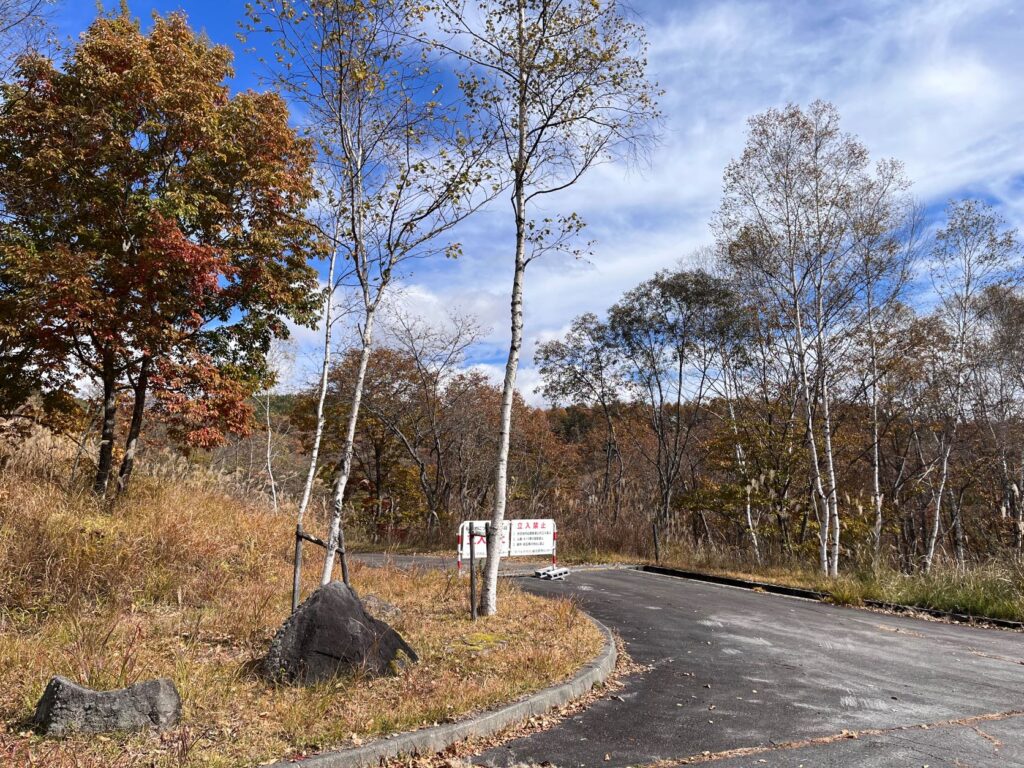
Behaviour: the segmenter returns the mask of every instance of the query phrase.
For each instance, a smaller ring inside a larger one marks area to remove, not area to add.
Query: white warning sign
[[[555,535],[556,529],[554,521],[550,519],[538,519],[536,520],[516,520],[508,521],[510,525],[510,548],[511,556],[529,556],[553,554],[555,550]]]
[[[499,544],[501,557],[533,556],[555,554],[557,538],[557,528],[554,519],[533,519],[529,520],[507,520],[503,523]],[[486,540],[485,531],[489,521],[466,521],[460,524],[458,535],[458,546],[459,560],[468,560],[470,556],[470,540],[469,531],[472,524],[474,555],[478,560],[486,559]]]

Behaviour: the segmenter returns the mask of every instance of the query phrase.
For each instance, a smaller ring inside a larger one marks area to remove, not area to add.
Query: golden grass
[[[0,479],[0,704],[0,765],[99,766],[232,766],[257,764],[308,752],[354,744],[379,735],[445,721],[500,703],[565,678],[597,652],[601,637],[572,603],[531,597],[505,582],[500,586],[500,614],[472,624],[467,615],[465,580],[437,572],[406,572],[352,565],[352,581],[361,594],[373,593],[403,609],[397,626],[422,659],[399,675],[374,680],[354,677],[307,689],[270,686],[255,674],[255,664],[289,609],[293,520],[228,496],[206,482],[139,479],[129,499],[108,511],[84,493],[69,494],[36,468],[13,461]],[[184,702],[182,726],[162,735],[74,737],[59,742],[36,735],[27,723],[48,678],[60,673],[90,687],[110,688],[161,675],[176,681]],[[320,568],[312,551],[306,567],[306,589],[312,589]]]
[[[717,553],[696,553],[683,549],[668,549],[660,565],[715,575],[814,590],[828,594],[828,599],[835,604],[860,606],[871,600],[961,614],[981,619],[1024,621],[1024,563],[1011,559],[974,564],[963,569],[944,562],[938,562],[930,573],[903,573],[888,567],[870,568],[850,565],[837,577],[828,577],[808,566],[769,564],[757,566],[732,562],[728,556]],[[590,551],[565,555],[565,561],[612,563],[628,562],[653,564],[653,560],[625,556],[614,552]]]

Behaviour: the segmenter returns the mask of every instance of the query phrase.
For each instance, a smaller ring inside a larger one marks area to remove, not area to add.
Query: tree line
[[[552,252],[581,253],[582,219],[551,202],[596,164],[642,153],[656,136],[658,89],[646,76],[644,31],[615,3],[578,0],[373,1],[254,2],[245,24],[247,38],[266,50],[266,91],[230,91],[231,52],[194,32],[183,15],[156,16],[146,32],[127,10],[100,15],[77,42],[53,52],[24,51],[0,86],[0,401],[8,434],[37,423],[95,439],[93,490],[100,498],[125,494],[145,434],[224,471],[260,477],[297,503],[296,571],[309,528],[323,526],[327,553],[321,580],[331,579],[347,526],[375,539],[414,538],[445,545],[459,520],[553,513],[576,549],[657,556],[676,548],[713,551],[754,563],[812,563],[828,576],[863,564],[927,571],[941,558],[962,565],[990,557],[1018,556],[1024,544],[1024,457],[1018,447],[1024,352],[1015,332],[1024,316],[1018,236],[986,201],[954,200],[940,217],[921,208],[898,161],[874,161],[827,102],[773,109],[750,118],[745,148],[726,168],[709,247],[631,288],[604,313],[579,316],[564,337],[538,346],[536,359],[548,408],[530,407],[515,390],[523,339],[523,287],[529,263]],[[454,316],[438,327],[387,309],[395,286],[415,262],[459,257],[458,225],[502,199],[511,206],[509,350],[500,387],[464,364],[481,333],[472,318]],[[319,377],[305,392],[276,397],[272,346],[288,336],[289,322],[320,328]],[[481,609],[492,613],[498,557],[489,558]],[[341,322],[353,328],[355,343],[338,348]]]
[[[1018,234],[983,200],[957,200],[926,218],[898,162],[872,162],[862,143],[841,129],[836,108],[820,102],[764,112],[750,120],[745,151],[726,168],[723,199],[712,223],[716,242],[679,266],[659,273],[629,290],[606,313],[578,316],[564,337],[539,345],[536,356],[547,410],[517,402],[508,501],[517,516],[555,509],[567,543],[579,549],[658,556],[662,547],[713,551],[744,563],[810,563],[832,577],[848,568],[884,567],[927,572],[940,559],[963,567],[995,557],[1018,557],[1024,544],[1024,514],[1020,498],[1024,458],[1018,446],[1024,377],[1024,346],[1016,330],[1024,316]],[[476,331],[471,322],[457,318],[442,328],[400,318],[385,344],[371,355],[365,395],[369,415],[356,439],[365,503],[362,519],[370,535],[447,537],[453,522],[483,513],[494,484],[471,468],[494,448],[483,403],[498,396],[494,387],[459,364]],[[353,364],[346,358],[331,376],[341,382]],[[347,387],[334,385],[329,396],[339,399]]]
[[[266,91],[230,92],[231,51],[193,32],[183,14],[157,15],[146,32],[123,1],[119,12],[101,13],[76,42],[49,50],[24,47],[0,88],[0,403],[8,426],[81,420],[93,405],[82,389],[94,385],[99,435],[92,492],[101,497],[122,495],[128,487],[147,417],[188,449],[209,451],[253,429],[254,396],[272,386],[275,374],[266,361],[273,342],[288,337],[288,322],[319,326],[324,335],[308,468],[297,514],[296,575],[301,567],[305,517],[322,464],[322,444],[331,443],[328,516],[322,582],[330,580],[340,551],[342,578],[348,582],[343,521],[379,311],[412,261],[460,256],[454,229],[499,196],[512,204],[510,345],[495,431],[489,516],[497,532],[505,513],[516,377],[522,340],[522,289],[526,266],[547,252],[572,249],[583,222],[573,213],[544,218],[538,205],[578,182],[592,166],[640,150],[654,133],[657,89],[646,78],[644,32],[614,0],[441,0],[427,4],[405,0],[259,0],[248,5],[243,36],[264,51]],[[341,414],[326,409],[331,382],[334,308],[339,294],[352,298],[357,360]],[[495,612],[498,556],[490,557],[481,600],[482,614]],[[326,267],[326,285],[321,285],[315,264]]]

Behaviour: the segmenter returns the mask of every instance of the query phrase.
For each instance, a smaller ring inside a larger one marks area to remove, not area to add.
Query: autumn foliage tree
[[[13,401],[33,390],[50,397],[71,394],[86,376],[102,388],[102,428],[94,491],[105,494],[112,474],[119,399],[127,392],[132,408],[117,486],[123,490],[130,477],[146,411],[156,411],[191,446],[212,447],[228,432],[245,432],[250,415],[246,399],[268,375],[265,357],[272,338],[287,335],[285,320],[305,321],[314,306],[315,274],[306,261],[316,242],[303,213],[312,198],[310,147],[289,128],[287,105],[275,94],[228,93],[231,53],[192,32],[184,15],[155,16],[149,33],[123,11],[97,19],[58,64],[37,54],[20,58],[12,81],[4,85],[0,110],[0,200],[5,216],[0,225],[0,371],[6,398]]]

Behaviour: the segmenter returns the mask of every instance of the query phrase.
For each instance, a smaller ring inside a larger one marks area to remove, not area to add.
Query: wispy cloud
[[[575,315],[585,311],[602,312],[633,285],[684,258],[712,238],[707,222],[719,203],[723,167],[742,150],[747,117],[770,107],[822,98],[837,104],[847,129],[857,134],[875,156],[903,160],[917,196],[932,210],[954,196],[979,195],[995,203],[1013,225],[1024,226],[1024,48],[1024,7],[1016,0],[671,0],[629,0],[650,35],[650,72],[664,90],[664,135],[645,172],[610,164],[596,169],[576,187],[547,201],[546,215],[577,211],[590,223],[586,237],[598,241],[588,261],[554,258],[532,263],[526,275],[526,340],[519,388],[531,402],[537,378],[531,362],[536,343],[563,332]],[[415,263],[397,300],[406,311],[440,319],[452,308],[475,315],[491,332],[470,354],[470,362],[500,380],[509,334],[509,298],[513,236],[508,199],[500,199],[456,232],[466,255],[456,261],[440,259]],[[219,42],[232,43],[238,10],[226,4],[212,6],[204,0],[150,0],[164,11],[181,6]],[[61,29],[75,35],[88,20],[78,3],[67,3]],[[238,86],[253,85],[254,58],[239,53]],[[314,349],[316,333],[300,332],[299,347]]]
[[[575,188],[548,203],[550,214],[575,210],[587,220],[597,247],[588,262],[553,260],[530,265],[526,281],[526,347],[519,389],[533,402],[537,376],[531,361],[536,342],[564,331],[573,316],[585,311],[602,312],[627,289],[663,268],[671,266],[711,239],[708,222],[720,200],[722,168],[742,150],[747,117],[770,107],[822,98],[837,104],[847,129],[859,135],[875,156],[903,160],[917,196],[929,207],[967,193],[992,199],[1014,224],[1024,224],[1024,82],[1022,78],[1024,17],[1015,2],[882,2],[719,2],[669,3],[647,0],[633,4],[649,29],[651,73],[664,89],[665,134],[645,173],[612,165],[600,167]],[[427,305],[461,304],[493,329],[474,357],[497,381],[507,344],[512,235],[507,205],[501,200],[459,233],[467,255],[458,262],[421,267],[411,278],[415,295]]]

